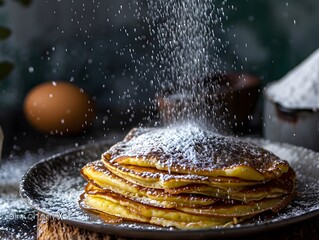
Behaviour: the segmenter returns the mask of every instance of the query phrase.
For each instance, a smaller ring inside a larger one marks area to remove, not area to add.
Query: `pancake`
[[[279,212],[283,207],[290,203],[294,195],[289,194],[284,196],[285,197],[268,198],[257,201],[250,202],[247,204],[236,203],[230,204],[218,204],[212,205],[208,207],[196,208],[178,208],[178,210],[189,213],[207,216],[218,217],[242,217],[246,216],[251,217],[255,215],[269,210],[275,213]]]
[[[293,200],[295,193],[295,172],[289,165],[287,161],[281,159],[272,153],[256,145],[237,138],[225,136],[203,129],[195,125],[188,124],[184,125],[149,129],[140,128],[131,130],[124,139],[113,146],[101,155],[101,159],[88,164],[82,168],[81,173],[88,182],[80,199],[80,206],[84,209],[98,213],[105,222],[114,223],[124,221],[129,221],[154,224],[166,227],[175,227],[181,229],[201,229],[230,226],[265,212],[278,212]]]
[[[103,158],[102,160],[105,165],[109,171],[130,181],[143,186],[148,187],[162,189],[162,188],[166,189],[179,187],[187,185],[196,183],[205,184],[209,186],[215,187],[217,186],[226,190],[230,188],[236,189],[240,189],[247,186],[253,186],[257,184],[261,184],[266,181],[255,181],[245,180],[237,178],[225,177],[210,177],[192,174],[184,174],[170,173],[163,171],[157,170],[156,168],[144,167],[128,165],[123,165],[109,161]]]
[[[113,191],[125,196],[133,200],[163,207],[193,206],[208,205],[217,201],[213,198],[221,198],[238,200],[246,203],[252,201],[260,200],[264,198],[274,198],[292,192],[294,187],[292,183],[293,183],[295,177],[294,173],[291,169],[286,173],[281,176],[281,178],[272,180],[267,184],[257,184],[253,186],[249,186],[238,188],[232,188],[218,187],[217,183],[214,187],[207,185],[205,181],[201,182],[193,183],[180,187],[166,189],[150,188],[136,184],[134,181],[129,181],[110,172],[101,161],[97,161],[88,164],[83,168],[81,172],[84,177],[99,188]]]
[[[254,201],[260,200],[266,198],[274,198],[293,193],[295,190],[295,173],[292,168],[289,168],[288,172],[284,174],[278,179],[274,179],[264,184],[260,184],[253,186],[246,187],[237,191],[230,188],[226,190],[222,188],[213,188],[209,186],[197,184],[194,184],[177,188],[167,189],[166,192],[173,194],[189,193],[196,194],[202,194],[208,196],[216,197],[220,198],[238,200],[247,203]]]
[[[193,220],[200,220],[199,216],[210,217],[225,217],[230,218],[235,217],[237,218],[247,216],[253,216],[259,213],[269,210],[276,212],[282,209],[282,207],[287,205],[291,200],[294,195],[288,195],[278,198],[270,198],[252,202],[248,204],[243,204],[239,202],[232,202],[234,201],[225,202],[219,201],[208,206],[196,208],[192,207],[177,208],[173,209],[167,208],[162,208],[132,201],[122,196],[111,191],[92,191],[88,190],[81,198],[83,199],[88,198],[81,204],[85,204],[98,211],[108,213],[108,211],[104,208],[102,203],[94,203],[89,199],[96,199],[93,201],[102,201],[106,199],[116,205],[130,206],[134,209],[138,209],[138,213],[147,216],[153,215],[152,211],[158,211],[170,214],[170,213],[181,214],[181,212],[188,213],[190,214],[183,217],[177,216],[169,218],[172,220],[177,220],[181,219],[184,220],[184,217],[190,218],[190,216],[194,218]],[[118,212],[116,216],[123,218],[127,218],[126,214]],[[143,213],[139,211],[142,208],[146,211]],[[94,187],[88,184],[88,188]]]
[[[108,161],[112,164],[129,165],[152,168],[170,173],[191,174],[208,177],[233,177],[245,180],[262,181],[278,178],[289,169],[289,164],[268,151],[253,144],[233,137],[223,136],[211,131],[204,130],[195,125],[188,124],[173,127],[161,128],[143,132],[134,131],[133,133],[129,133],[129,137],[110,148],[102,157],[104,161]]]
[[[101,161],[97,161],[92,163],[87,164],[81,171],[83,177],[95,186],[87,185],[86,192],[97,192],[102,193],[106,190],[110,190],[128,198],[135,201],[146,204],[165,208],[188,207],[196,207],[209,205],[219,200],[210,196],[196,195],[190,193],[176,194],[172,194],[168,193],[161,189],[152,189],[143,187],[127,181],[113,174],[107,170]]]
[[[123,198],[112,192],[106,192],[103,194],[91,194],[85,193],[81,195],[80,206],[85,209],[112,215],[126,220],[131,221],[160,225],[166,227],[174,227],[182,229],[192,229],[207,228],[219,226],[225,226],[239,222],[242,218],[224,217],[222,218],[218,217],[214,218],[210,216],[203,216],[195,214],[183,212],[175,209],[156,208],[156,207],[138,203],[125,198]]]

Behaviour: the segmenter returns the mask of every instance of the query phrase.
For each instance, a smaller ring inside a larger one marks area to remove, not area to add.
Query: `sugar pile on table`
[[[294,109],[314,109],[314,110],[319,108],[319,48],[310,56],[299,65],[291,71],[280,80],[270,86],[267,91],[269,97],[277,103],[287,108]]]

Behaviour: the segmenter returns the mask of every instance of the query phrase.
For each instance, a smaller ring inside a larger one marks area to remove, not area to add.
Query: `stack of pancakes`
[[[232,225],[266,211],[277,212],[292,201],[295,191],[295,173],[286,161],[279,158],[270,152],[251,143],[236,138],[223,136],[190,124],[171,127],[147,129],[134,129],[121,141],[102,154],[102,159],[88,164],[82,169],[81,173],[88,182],[80,200],[80,206],[85,209],[99,213],[106,222],[113,223],[127,221],[149,223],[167,227],[175,227],[181,229],[192,229],[207,228]]]

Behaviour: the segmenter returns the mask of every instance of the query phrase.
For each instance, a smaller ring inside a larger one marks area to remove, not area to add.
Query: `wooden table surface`
[[[97,233],[90,231],[78,228],[64,223],[58,220],[48,217],[41,213],[38,214],[37,232],[37,236],[39,240],[55,239],[75,239],[84,240],[88,239],[97,240],[119,240],[132,239],[119,236],[113,236],[106,233]],[[319,239],[319,216],[296,224],[292,224],[288,226],[275,230],[244,236],[235,239],[256,239],[260,240],[289,239],[299,239],[314,240]],[[198,235],[198,240],[203,238]]]

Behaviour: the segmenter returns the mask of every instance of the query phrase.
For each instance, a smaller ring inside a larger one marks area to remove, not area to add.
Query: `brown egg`
[[[81,132],[91,125],[95,116],[94,103],[87,93],[78,87],[70,83],[60,81],[54,82],[54,81],[38,85],[29,92],[25,98],[24,103],[24,112],[27,120],[33,127],[41,132],[49,134],[59,134],[57,135],[73,134]]]

